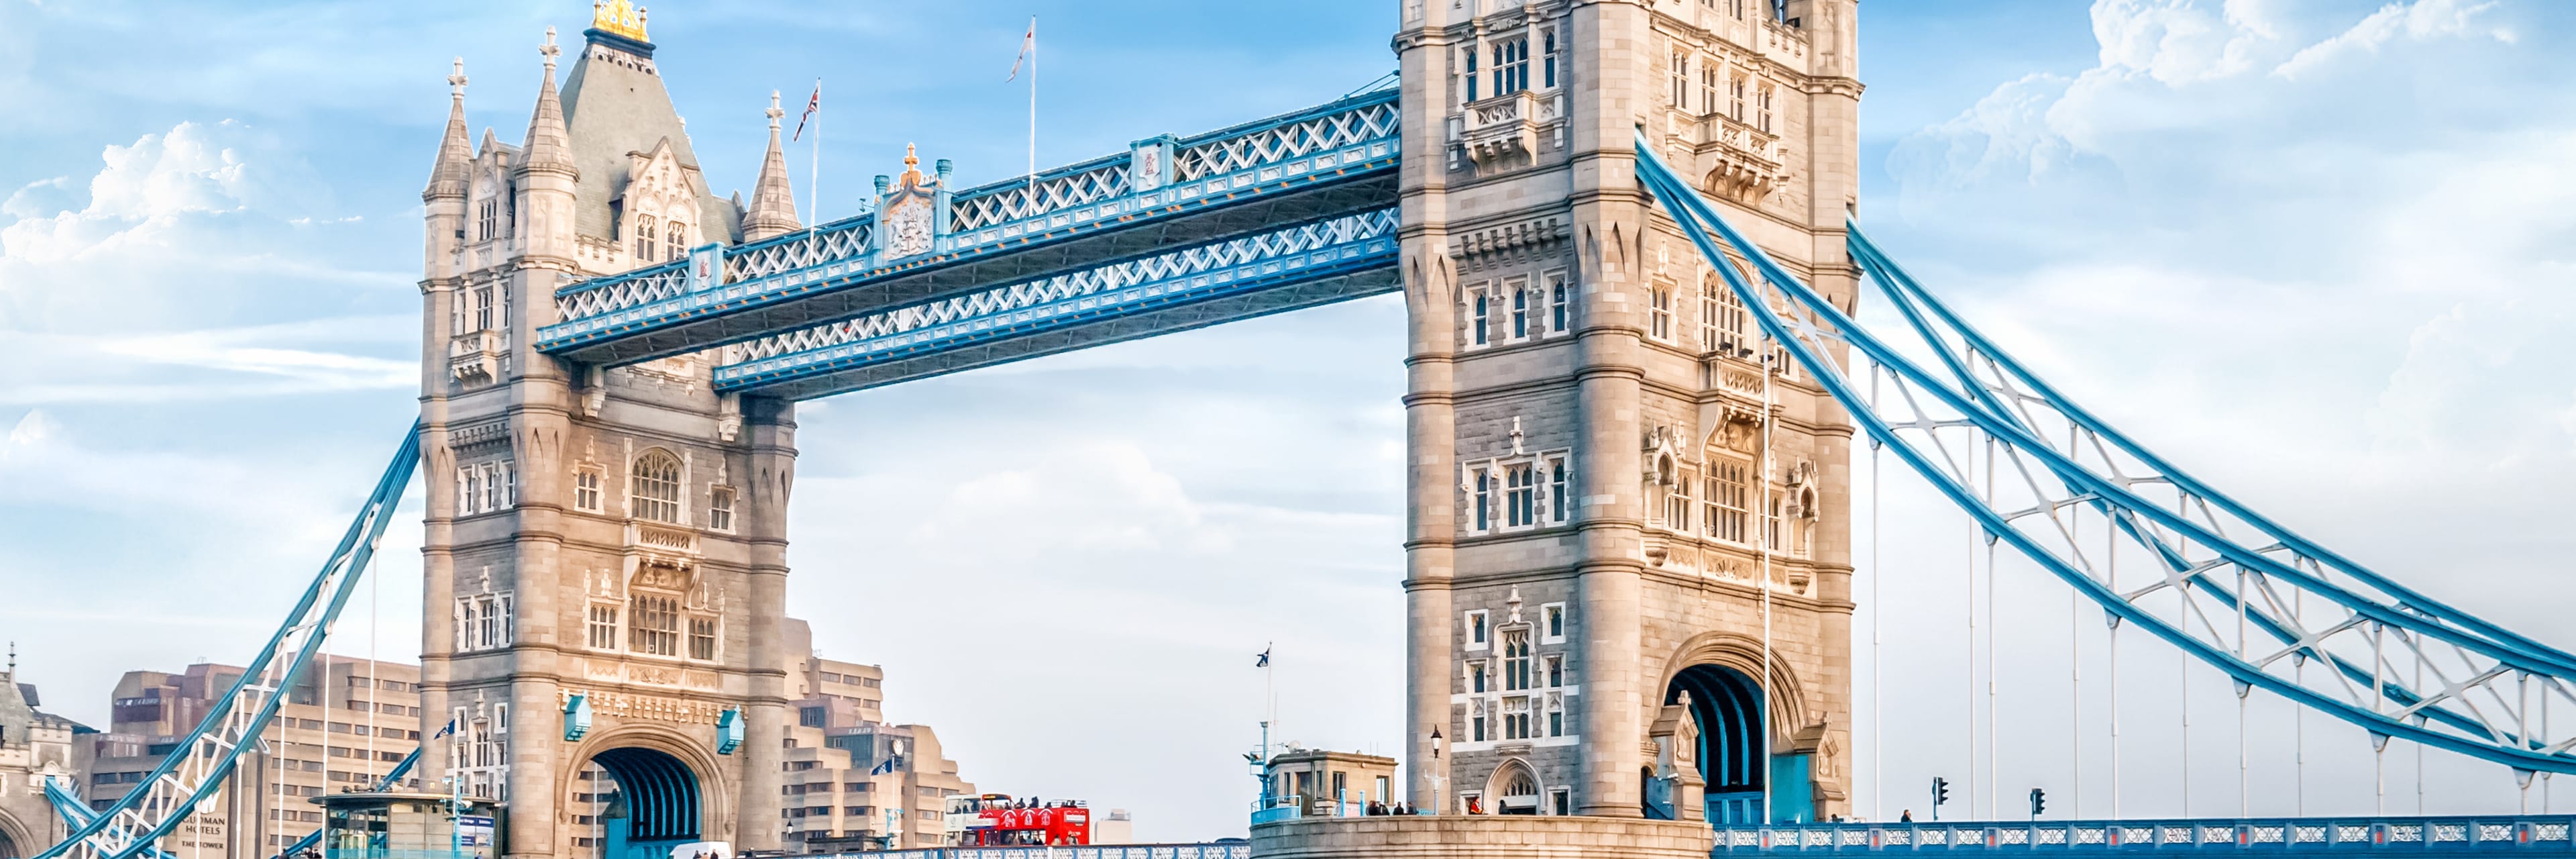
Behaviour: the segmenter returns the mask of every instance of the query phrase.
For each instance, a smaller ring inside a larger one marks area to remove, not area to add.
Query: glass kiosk
[[[498,805],[491,801],[420,792],[361,792],[325,795],[311,800],[325,808],[325,832],[321,843],[322,859],[494,859],[498,854]]]

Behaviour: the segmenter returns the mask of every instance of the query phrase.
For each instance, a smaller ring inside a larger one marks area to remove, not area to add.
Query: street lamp
[[[1443,788],[1447,779],[1445,765],[1442,761],[1444,739],[1439,729],[1435,726],[1430,733],[1432,766],[1428,774],[1433,786],[1433,801],[1430,813],[1437,814],[1442,812]]]

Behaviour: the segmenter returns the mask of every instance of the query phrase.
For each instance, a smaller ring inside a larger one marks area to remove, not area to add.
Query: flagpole
[[[808,228],[810,232],[819,223],[819,152],[823,118],[819,100],[821,81],[818,76],[812,101],[817,142],[811,146],[812,158],[809,174],[809,209]]]
[[[1028,170],[1032,212],[1037,204],[1035,182],[1035,146],[1037,103],[1038,52],[1035,41],[1036,18],[1033,14],[1030,25],[1028,42],[1031,83],[1029,89]]]

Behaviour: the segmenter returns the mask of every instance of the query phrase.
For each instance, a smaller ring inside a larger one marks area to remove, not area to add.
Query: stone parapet
[[[1604,817],[1459,815],[1297,819],[1257,825],[1251,829],[1251,852],[1255,859],[1569,859],[1707,859],[1713,846],[1711,829],[1700,823]]]

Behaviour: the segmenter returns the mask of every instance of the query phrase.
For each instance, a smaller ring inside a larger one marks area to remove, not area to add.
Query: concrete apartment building
[[[409,664],[332,657],[308,671],[263,737],[265,747],[251,750],[211,803],[163,842],[161,848],[183,859],[262,859],[321,827],[321,809],[307,800],[321,794],[371,786],[418,746],[423,722],[418,696],[419,669]],[[81,795],[95,807],[105,807],[135,787],[188,735],[245,670],[235,666],[199,663],[179,672],[129,671],[114,688],[109,730],[84,738],[88,761],[81,779]]]
[[[943,844],[946,797],[976,790],[960,777],[958,763],[945,758],[938,737],[928,725],[887,725],[882,714],[884,673],[880,667],[813,657],[810,629],[804,621],[789,620],[784,631],[792,652],[809,654],[801,665],[790,666],[790,690],[798,695],[789,709],[796,719],[785,738],[780,831],[787,848],[819,850],[832,843],[881,844],[907,848]]]

